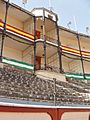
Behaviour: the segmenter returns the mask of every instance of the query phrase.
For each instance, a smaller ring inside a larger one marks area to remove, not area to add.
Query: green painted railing
[[[90,80],[90,74],[85,74],[84,76],[82,75],[84,74],[72,73],[67,73],[69,72],[65,73],[66,78],[72,78],[79,79],[83,79],[84,81],[84,77],[85,75],[85,78],[86,80]]]
[[[30,70],[34,70],[34,66],[31,64],[26,63],[21,61],[16,61],[18,60],[11,59],[4,57],[2,57],[2,62],[8,64],[16,66],[22,68]]]

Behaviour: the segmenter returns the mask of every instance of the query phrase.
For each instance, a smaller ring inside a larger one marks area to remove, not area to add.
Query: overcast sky
[[[74,19],[75,18],[77,24],[77,28],[79,32],[87,33],[86,32],[86,27],[89,27],[90,30],[90,5],[90,0],[51,0],[51,4],[53,8],[53,11],[58,14],[59,20],[59,25],[66,27],[67,27],[67,24],[70,20],[71,22],[72,23],[70,27],[71,27],[71,29],[75,30],[75,26]],[[23,7],[26,8],[25,9],[31,10],[36,7],[44,7],[49,8],[49,0],[28,0],[28,2],[25,6],[25,7],[24,6],[23,4],[22,6],[22,1],[20,0],[10,0],[13,2]],[[89,30],[89,35],[90,33],[90,32]]]

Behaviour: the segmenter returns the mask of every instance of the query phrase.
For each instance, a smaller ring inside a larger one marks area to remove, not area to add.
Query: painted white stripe
[[[66,74],[65,76],[68,77],[80,78],[85,78],[83,76],[73,75]]]
[[[17,36],[21,37],[30,41],[34,42],[34,40],[28,38],[23,36],[11,31],[7,30],[6,31]]]
[[[33,70],[33,68],[34,67],[30,66],[16,62],[4,59],[2,61],[9,64],[14,65],[21,67],[22,67]]]
[[[18,34],[18,33],[13,32],[9,30],[5,30],[8,32],[12,34],[20,37],[24,39],[26,39],[30,41],[34,42],[34,40],[28,38]],[[4,30],[3,29],[1,26],[0,29]]]
[[[50,44],[57,47],[58,45],[49,41],[46,41],[46,43]],[[41,39],[38,39],[34,41],[38,42],[43,42],[45,40]]]
[[[4,30],[3,29],[1,26],[0,29]]]
[[[34,41],[38,42],[43,42],[45,40],[41,39],[38,39]]]
[[[79,56],[82,56],[79,54],[75,53],[63,50],[62,49],[63,52],[68,53]]]
[[[45,42],[55,46],[57,46],[59,45],[52,42],[48,41]]]
[[[24,107],[31,108],[29,107],[38,108],[52,108],[50,109],[55,108],[69,108],[74,109],[72,108],[79,109],[89,109],[90,111],[90,106],[85,107],[87,106],[79,106],[79,105],[75,107],[76,106],[68,106],[70,105],[66,106],[50,106],[46,105],[48,106],[42,105],[36,105],[22,104],[13,103],[9,103],[5,102],[7,103],[3,102],[0,102],[1,107],[2,106],[6,106],[17,107]]]
[[[86,76],[85,75],[86,79],[90,79],[90,76]]]
[[[81,55],[86,58],[90,58],[90,56],[85,55]]]
[[[80,78],[85,78],[82,76],[74,75],[70,74],[72,75],[67,74],[64,76],[69,77]],[[85,79],[90,79],[90,76],[86,76],[88,75],[84,76],[87,78]]]

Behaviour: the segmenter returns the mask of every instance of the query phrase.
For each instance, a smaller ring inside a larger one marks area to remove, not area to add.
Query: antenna
[[[53,9],[52,5],[51,4],[51,0],[49,0],[49,8],[51,12]]]
[[[78,33],[78,32],[77,24],[75,16],[73,16],[74,23],[76,32]]]
[[[27,0],[22,0],[22,4],[25,6],[27,4]]]
[[[49,8],[51,8],[51,0],[49,0]]]
[[[71,22],[70,20],[67,24],[68,28],[70,29]]]
[[[89,34],[89,27],[86,27],[86,33]]]

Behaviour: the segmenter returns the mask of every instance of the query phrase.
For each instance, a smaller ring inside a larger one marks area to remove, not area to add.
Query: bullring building
[[[0,99],[5,98],[6,102],[9,99],[13,101],[14,100],[22,102],[23,101],[28,101],[36,102],[40,104],[69,105],[74,105],[79,104],[90,105],[90,81],[89,83],[90,77],[90,36],[76,32],[58,25],[58,19],[59,19],[57,14],[45,8],[35,8],[31,11],[28,11],[12,3],[8,3],[8,2],[4,0],[0,0]]]

